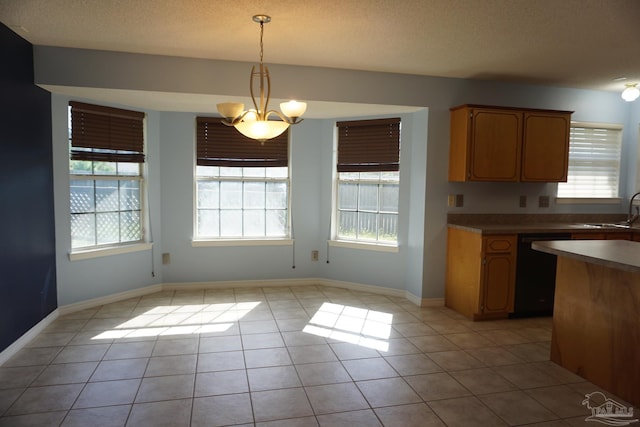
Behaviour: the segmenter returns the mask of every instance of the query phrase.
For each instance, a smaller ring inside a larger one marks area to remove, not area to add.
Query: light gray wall
[[[171,264],[163,266],[163,281],[168,282],[193,282],[274,279],[315,276],[317,263],[311,264],[310,253],[311,249],[321,249],[316,245],[320,237],[318,226],[321,205],[318,196],[320,192],[319,162],[312,160],[319,158],[320,145],[332,142],[320,140],[316,134],[319,124],[312,121],[306,121],[293,130],[291,147],[292,165],[292,197],[293,202],[296,262],[293,269],[293,245],[263,246],[237,246],[193,247],[191,241],[193,236],[195,124],[196,114],[163,112],[161,116],[161,154],[162,218],[163,252],[171,253]]]
[[[400,115],[402,139],[401,146],[400,186],[399,203],[400,208],[398,238],[399,251],[395,253],[382,252],[362,249],[358,250],[333,246],[327,249],[329,262],[321,266],[322,277],[335,280],[362,283],[396,289],[408,290],[417,296],[421,295],[421,276],[422,266],[410,262],[416,253],[421,253],[422,238],[417,242],[411,236],[419,236],[423,234],[424,190],[424,174],[426,154],[426,109],[413,113]],[[324,243],[328,239],[332,206],[332,175],[334,168],[332,151],[334,147],[336,120],[322,120],[324,132],[320,157],[323,171],[321,177],[323,198],[321,207],[322,217],[320,218],[322,225],[320,241]],[[309,194],[299,194],[301,201],[308,200]],[[307,157],[303,164],[308,165],[315,158]],[[364,115],[363,119],[376,118]],[[413,276],[407,273],[413,270]]]
[[[147,110],[147,162],[148,170],[147,189],[151,215],[147,231],[151,233],[154,244],[153,250],[82,260],[70,261],[69,256],[71,248],[69,195],[68,112],[69,97],[53,94],[52,99],[52,129],[54,184],[54,204],[56,235],[56,256],[57,278],[63,285],[58,290],[58,300],[60,306],[111,294],[132,290],[161,282],[160,266],[161,262],[159,250],[162,246],[160,229],[159,140],[159,113]],[[111,105],[118,107],[122,105]]]
[[[402,155],[401,159],[402,167],[409,165],[410,170],[403,169],[401,177],[403,185],[409,180],[408,197],[408,214],[405,222],[408,226],[406,244],[401,245],[401,250],[405,252],[406,263],[405,278],[405,289],[413,295],[424,296],[422,289],[424,275],[423,268],[425,252],[425,217],[426,203],[425,205],[427,158],[427,140],[429,113],[427,109],[412,114],[412,120],[408,122],[403,122],[402,133],[403,141],[408,140],[411,144],[402,146]]]
[[[161,274],[150,279],[149,254],[108,257],[86,262],[70,263],[64,259],[69,247],[66,118],[66,98],[53,97],[56,212],[60,304],[68,303],[161,281],[172,282],[308,277],[322,277],[408,290],[418,297],[436,298],[444,295],[444,262],[447,212],[543,213],[565,212],[624,211],[624,205],[554,205],[544,210],[532,203],[526,209],[518,208],[518,195],[527,195],[531,203],[539,195],[555,196],[555,184],[483,183],[447,183],[449,108],[463,103],[574,110],[573,120],[620,123],[625,127],[622,193],[625,197],[634,191],[640,109],[637,102],[629,104],[621,100],[618,93],[504,83],[319,68],[270,65],[274,97],[322,101],[417,106],[425,109],[403,117],[403,150],[410,144],[411,158],[408,165],[403,157],[401,194],[403,206],[400,253],[392,254],[331,247],[329,263],[311,263],[309,255],[311,249],[319,249],[324,260],[331,208],[331,141],[333,137],[333,120],[308,120],[292,129],[292,208],[296,238],[296,268],[292,269],[292,248],[287,246],[257,247],[191,248],[193,193],[193,120],[197,113],[149,112],[151,132],[157,132],[157,142],[151,142],[150,171],[153,175],[150,204],[157,207],[152,223],[160,221],[162,227],[154,227],[156,240],[162,247],[156,249],[154,260],[163,252],[171,252],[172,264],[161,267]],[[142,55],[36,46],[34,50],[36,84],[186,93],[246,96],[248,64],[244,63]],[[446,206],[447,194],[465,194],[465,207],[451,209]]]
[[[163,252],[171,253],[171,264],[163,266],[163,281],[168,282],[190,282],[324,277],[336,280],[405,289],[405,250],[395,254],[365,250],[357,250],[333,247],[329,250],[327,244],[332,195],[332,175],[335,120],[307,120],[291,129],[291,210],[295,246],[230,246],[192,247],[194,194],[193,181],[195,114],[163,112],[161,116],[161,150],[162,222]],[[401,245],[405,248],[409,229],[408,225],[412,156],[408,156],[402,166],[400,234]],[[413,122],[411,113],[402,117],[403,128],[407,127],[406,139],[403,132],[403,148],[411,152],[413,143],[410,131]],[[321,262],[311,261],[311,250],[319,250]],[[423,153],[427,150],[424,139],[421,143]],[[424,171],[424,162],[417,161],[418,166]],[[422,223],[416,223],[419,229],[421,233]]]

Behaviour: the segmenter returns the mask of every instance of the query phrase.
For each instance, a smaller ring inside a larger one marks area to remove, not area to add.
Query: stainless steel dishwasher
[[[531,243],[535,241],[564,240],[570,240],[572,235],[564,233],[536,233],[534,234],[519,234],[518,238],[515,291],[514,312],[511,317],[549,316],[553,314],[553,307],[555,287],[556,263],[556,256],[531,249]]]

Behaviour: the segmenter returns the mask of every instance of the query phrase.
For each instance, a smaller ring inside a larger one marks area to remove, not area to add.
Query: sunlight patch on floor
[[[303,332],[354,344],[382,351],[388,351],[389,345],[388,340],[391,334],[392,314],[349,306],[325,302],[318,310],[304,328]]]
[[[186,335],[190,334],[224,332],[258,306],[260,301],[252,302],[163,306],[157,306],[117,326],[113,329],[102,332],[92,338],[96,340],[171,335]]]

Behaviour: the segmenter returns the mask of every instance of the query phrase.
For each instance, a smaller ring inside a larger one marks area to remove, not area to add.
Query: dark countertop
[[[627,214],[458,214],[448,213],[447,218],[447,226],[485,235],[492,234],[554,233],[619,233],[640,232],[640,220],[630,228],[615,227],[612,225],[607,227],[597,226],[593,224],[623,224],[627,218]]]
[[[635,273],[640,273],[640,242],[636,242],[621,240],[569,240],[567,241],[547,241],[535,242],[531,245],[533,249],[559,256],[567,257],[581,261],[616,269],[628,271]]]
[[[595,233],[618,233],[640,232],[639,227],[624,228],[611,226],[607,227],[594,226],[587,223],[556,223],[550,222],[548,223],[501,224],[489,223],[463,224],[455,224],[449,223],[448,227],[461,229],[482,234],[512,234],[535,233],[575,233],[580,232]]]

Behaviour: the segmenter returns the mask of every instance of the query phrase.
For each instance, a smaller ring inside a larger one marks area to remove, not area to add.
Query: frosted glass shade
[[[631,102],[635,100],[639,97],[640,97],[640,89],[637,88],[636,85],[631,85],[626,87],[626,89],[622,92],[621,96],[625,101],[630,102]]]
[[[293,118],[297,118],[302,116],[306,110],[307,104],[304,102],[299,102],[292,100],[293,101],[284,102],[280,104],[280,108],[283,114],[288,117]]]
[[[257,114],[255,110],[251,109],[252,110],[247,111],[246,115],[243,117],[242,121],[246,122],[259,120]]]
[[[236,124],[235,127],[239,132],[249,138],[261,141],[271,139],[280,135],[289,127],[288,123],[281,121],[259,120],[255,121],[244,121]]]
[[[217,104],[217,110],[223,117],[228,118],[235,118],[239,116],[243,112],[244,108],[244,103],[237,103],[229,102],[227,103],[221,103]]]

